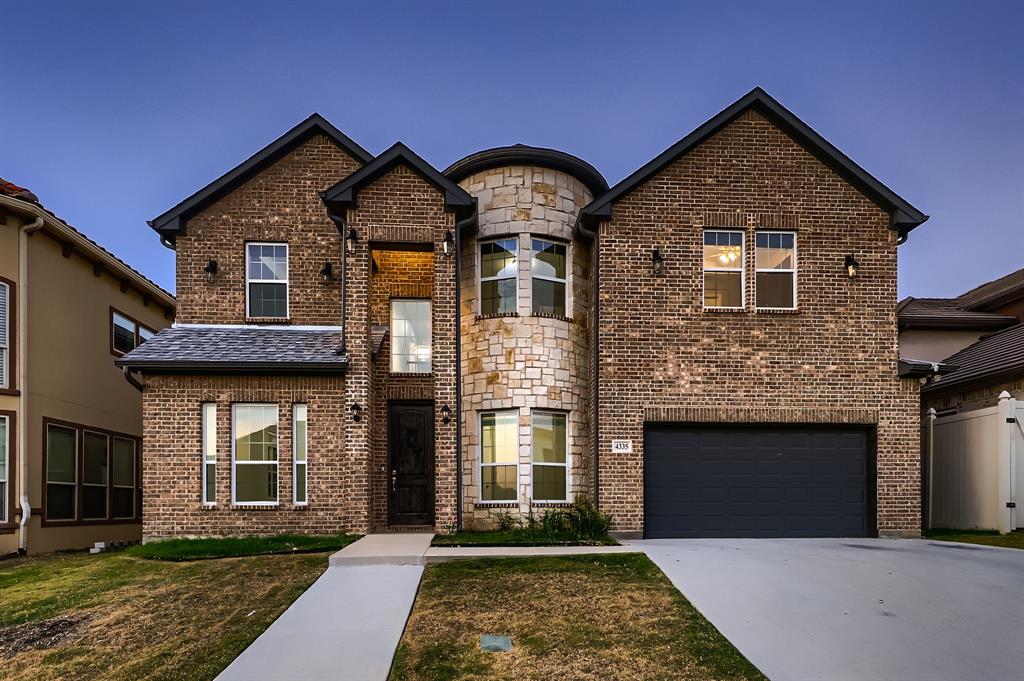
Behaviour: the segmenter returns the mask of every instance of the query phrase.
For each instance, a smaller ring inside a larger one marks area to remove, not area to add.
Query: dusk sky
[[[589,160],[612,185],[758,84],[886,185],[932,217],[900,249],[900,296],[950,296],[1024,266],[1024,2],[793,3],[247,2],[3,2],[0,6],[5,73],[0,98],[0,177],[32,189],[47,207],[173,292],[174,258],[145,223],[236,165],[316,110],[374,154],[401,140],[440,169],[474,150],[515,143],[555,147]]]

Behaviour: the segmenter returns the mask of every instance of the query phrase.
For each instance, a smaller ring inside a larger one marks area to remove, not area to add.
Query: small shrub
[[[590,539],[606,538],[612,522],[612,517],[598,510],[589,499],[578,496],[572,506],[563,513],[567,526],[581,538]]]
[[[521,528],[522,526],[522,521],[514,516],[509,511],[503,511],[495,514],[497,524],[499,531],[509,531]]]

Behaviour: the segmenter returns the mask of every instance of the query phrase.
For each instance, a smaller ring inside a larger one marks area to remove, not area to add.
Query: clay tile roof
[[[942,362],[957,367],[954,371],[931,383],[922,390],[926,393],[935,393],[968,384],[984,381],[997,376],[1024,374],[1024,324],[1018,324],[1012,327],[987,335],[975,343],[947,358]]]
[[[1001,329],[1015,324],[1018,320],[1013,316],[963,309],[960,298],[907,298],[898,303],[897,310],[900,330],[915,328],[947,329],[956,328],[987,330]]]
[[[20,186],[0,178],[0,194],[2,194],[41,206],[38,197],[32,192],[26,188]]]

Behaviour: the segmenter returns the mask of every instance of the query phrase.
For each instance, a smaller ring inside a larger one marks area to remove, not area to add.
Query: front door
[[[434,405],[430,402],[390,402],[388,412],[388,442],[389,454],[388,481],[388,512],[390,525],[434,525]]]

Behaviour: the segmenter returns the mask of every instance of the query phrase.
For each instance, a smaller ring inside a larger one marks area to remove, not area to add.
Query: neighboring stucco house
[[[0,179],[0,555],[18,551],[40,552],[84,548],[100,541],[140,540],[141,536],[141,463],[142,401],[139,392],[128,384],[113,361],[171,323],[175,298],[45,208],[31,191]]]
[[[118,361],[144,383],[144,537],[190,535],[488,527],[499,513],[523,515],[586,496],[614,517],[613,530],[629,536],[824,536],[919,535],[920,529],[919,382],[899,375],[896,313],[897,246],[928,217],[885,187],[760,89],[754,89],[611,189],[595,167],[562,151],[517,145],[477,152],[440,171],[400,143],[375,157],[316,114],[149,224],[177,254],[178,315],[175,325]]]

